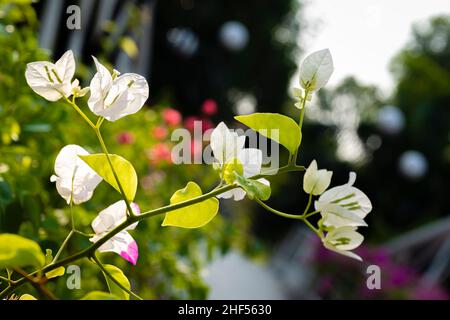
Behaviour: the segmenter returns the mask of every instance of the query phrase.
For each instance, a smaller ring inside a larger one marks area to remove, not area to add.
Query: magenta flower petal
[[[120,254],[120,256],[134,265],[136,265],[138,258],[138,247],[136,241],[132,241],[128,246],[127,251],[122,251]]]

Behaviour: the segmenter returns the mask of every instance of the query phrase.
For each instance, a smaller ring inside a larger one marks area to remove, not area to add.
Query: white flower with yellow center
[[[74,88],[78,87],[78,80],[72,81],[72,79],[75,73],[75,62],[72,50],[67,50],[57,62],[53,63],[46,61],[40,61],[28,63],[25,72],[26,81],[33,91],[50,101],[56,101],[62,98],[71,96]]]
[[[230,185],[235,182],[237,174],[245,178],[249,178],[260,173],[262,164],[262,152],[254,148],[244,148],[245,142],[245,136],[240,136],[236,133],[229,130],[225,123],[221,122],[213,131],[211,135],[211,148],[217,162],[215,166],[220,172],[221,179]],[[219,195],[218,198],[223,198],[227,199],[232,198],[237,201],[241,200],[245,197],[246,193],[242,188],[236,188]],[[270,182],[262,178],[257,181],[270,186]]]
[[[322,224],[326,227],[330,227],[337,228],[347,226],[355,227],[360,226],[368,226],[364,220],[366,216],[372,209],[372,205],[369,199],[362,191],[355,187],[353,185],[356,180],[356,174],[351,171],[348,183],[330,189],[323,193],[315,203],[315,209],[321,212],[322,218]]]
[[[149,88],[146,79],[140,75],[132,73],[126,73],[121,75],[116,71],[112,74],[93,56],[97,71],[90,83],[90,88],[91,94],[88,101],[88,105],[91,111],[96,115],[101,116],[110,121],[115,121],[125,116],[138,112],[142,107],[148,98],[149,94]]]

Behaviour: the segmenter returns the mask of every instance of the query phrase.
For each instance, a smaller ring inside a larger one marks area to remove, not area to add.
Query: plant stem
[[[86,122],[91,128],[95,130],[96,126],[93,123],[87,116],[78,106],[75,102],[70,100],[71,99],[66,98],[66,100],[80,115]]]
[[[92,257],[92,258],[105,275],[109,278],[118,286],[123,290],[134,297],[139,300],[144,300],[144,299],[121,284],[118,280],[113,277],[110,273],[103,265],[100,261],[98,257],[94,254]]]
[[[285,218],[300,220],[301,220],[313,231],[322,239],[322,235],[319,230],[314,227],[306,218],[304,214],[289,214],[275,209],[269,206],[256,197],[255,201],[261,206],[268,211],[277,215],[281,216]]]
[[[54,257],[53,261],[52,259],[52,264],[56,262],[60,256],[67,244],[69,240],[73,235],[75,231],[72,229],[67,236],[63,242],[61,246],[58,251]]]
[[[302,133],[302,129],[304,118],[304,116],[306,108],[306,104],[307,98],[309,94],[309,90],[305,90],[303,98],[300,112],[300,116],[298,124],[299,124],[299,129],[301,135]],[[298,152],[299,148],[298,148],[291,159],[290,163],[292,164],[296,164],[297,160]]]
[[[128,199],[125,194],[124,190],[113,165],[108,151],[105,143],[101,134],[100,129],[99,127],[95,127],[94,130],[96,134],[102,149],[106,157],[113,174],[114,177],[118,186],[123,199],[125,201],[128,212],[131,217],[135,216],[134,212],[132,211],[130,203]]]
[[[40,292],[48,298],[48,299],[53,300],[58,300],[58,298],[51,292],[46,289],[44,285],[37,280],[34,279],[24,271],[20,269],[16,268],[14,270],[19,274],[23,276],[36,290]]]
[[[303,220],[304,218],[302,214],[289,214],[275,209],[264,203],[264,202],[257,198],[255,198],[255,201],[262,207],[268,211],[280,216],[291,219]]]
[[[310,195],[309,193],[309,197],[307,205],[303,213],[303,217],[305,217],[311,205],[312,201],[312,195],[313,197],[312,192]]]

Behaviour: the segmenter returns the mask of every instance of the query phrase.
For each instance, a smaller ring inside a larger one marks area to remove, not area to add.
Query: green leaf
[[[131,286],[129,281],[125,275],[123,274],[122,270],[117,267],[113,265],[106,264],[104,267],[114,279],[115,279],[126,288],[129,290],[131,289]],[[118,285],[105,274],[104,274],[110,293],[115,295],[118,297],[123,300],[129,300],[130,296],[129,293],[120,288]]]
[[[186,228],[196,228],[204,226],[214,218],[218,211],[219,207],[219,201],[213,197],[203,201],[189,206],[166,213],[162,226],[174,226]],[[174,204],[194,198],[202,195],[202,190],[195,182],[188,182],[186,187],[175,192],[171,198],[169,203]]]
[[[277,142],[285,147],[292,154],[294,154],[300,145],[302,136],[298,124],[292,119],[286,116],[276,113],[255,113],[248,115],[236,116],[235,119],[249,127],[260,134]],[[273,130],[279,130],[277,131],[271,131]]]
[[[130,162],[120,156],[113,154],[109,154],[110,158],[116,173],[124,191],[126,198],[130,201],[134,200],[137,188],[138,182],[136,171]],[[105,154],[91,154],[93,155],[78,156],[84,161],[107,182],[119,192],[120,190]]]
[[[116,295],[109,293],[101,291],[92,291],[88,293],[83,297],[79,300],[120,300]]]
[[[35,297],[29,294],[24,294],[20,296],[19,300],[38,300]]]
[[[0,234],[0,268],[11,267],[18,267],[33,266],[40,267],[44,265],[45,261],[45,257],[39,245],[35,241],[13,234],[8,234]]]
[[[264,201],[269,199],[271,194],[271,190],[270,186],[264,184],[259,181],[250,179],[246,179],[246,178],[238,174],[236,174],[236,182],[245,190],[247,195],[251,200],[255,198],[255,197]]]
[[[139,51],[135,41],[130,37],[124,37],[121,39],[119,44],[122,49],[130,58],[134,58],[138,55]]]
[[[46,249],[45,258],[45,265],[47,265],[51,263],[53,259],[52,252],[52,250],[50,249]]]
[[[54,278],[59,277],[65,274],[65,268],[61,266],[62,267],[59,267],[44,274],[47,279],[50,279]]]

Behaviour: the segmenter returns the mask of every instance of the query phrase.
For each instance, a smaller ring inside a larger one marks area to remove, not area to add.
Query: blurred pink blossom
[[[116,141],[120,144],[133,144],[135,141],[135,137],[133,133],[129,132],[120,132],[116,137]]]
[[[172,126],[176,126],[180,124],[182,120],[182,117],[180,112],[172,108],[167,108],[162,111],[162,116],[167,125]]]
[[[162,126],[157,126],[152,129],[152,134],[154,138],[158,140],[162,140],[166,138],[168,134],[168,131],[166,127]]]
[[[208,99],[204,101],[202,105],[202,113],[208,116],[211,116],[216,114],[218,109],[216,101],[212,99]]]

